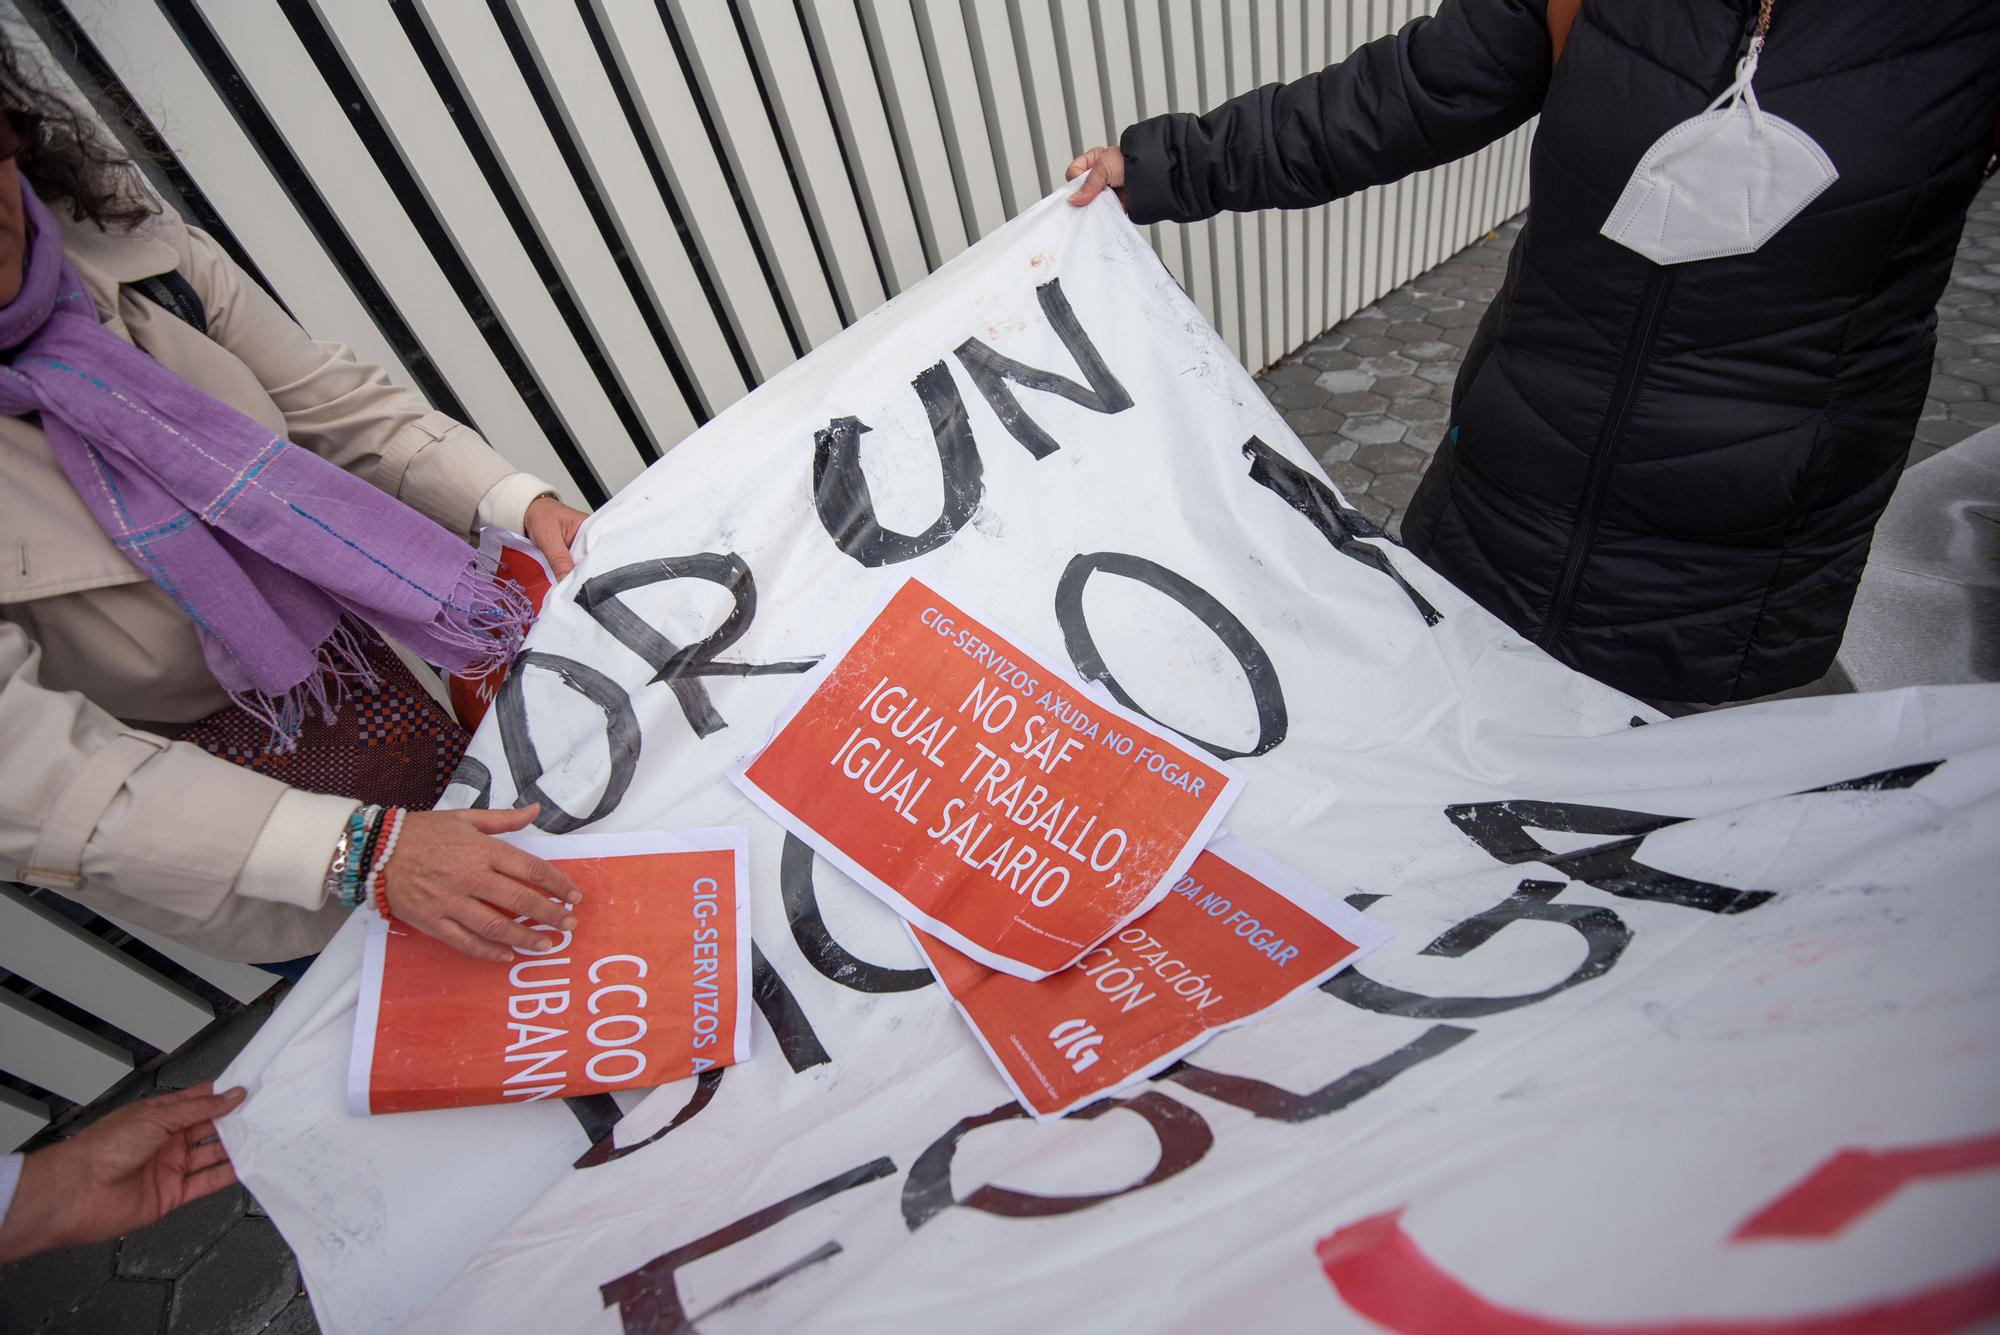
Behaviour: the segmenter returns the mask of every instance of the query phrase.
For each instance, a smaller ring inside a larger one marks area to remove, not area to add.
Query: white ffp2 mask
[[[1739,64],[1735,80],[1704,112],[1670,129],[1643,156],[1600,232],[1662,266],[1754,252],[1838,178],[1834,165],[1816,142],[1797,126],[1761,110],[1752,85],[1764,39],[1759,37]]]

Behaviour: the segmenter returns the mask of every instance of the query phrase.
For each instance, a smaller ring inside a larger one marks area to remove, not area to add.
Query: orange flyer
[[[555,580],[541,553],[523,538],[491,525],[481,530],[479,548],[482,555],[493,561],[498,575],[515,583],[527,597],[532,608],[538,613]],[[460,725],[469,732],[476,729],[507,677],[507,664],[500,664],[479,677],[446,676],[446,684],[452,710]]]
[[[358,1115],[540,1100],[655,1086],[749,1059],[750,956],[744,830],[732,828],[660,833],[508,836],[505,841],[560,867],[583,891],[573,932],[530,923],[547,944],[534,952],[519,949],[510,964],[474,959],[408,926],[370,915],[348,1082],[348,1110]]]
[[[1030,980],[1054,973],[1160,900],[1213,835],[1242,782],[1235,771],[1134,713],[1093,695],[1072,675],[913,577],[888,593],[853,636],[815,669],[765,745],[736,777],[739,787],[768,814],[916,925],[991,969]]]
[[[1215,1034],[1247,1021],[1330,977],[1391,939],[1385,927],[1244,841],[1225,835],[1200,856],[1159,905],[1092,949],[1061,975],[1031,983],[988,970],[935,939],[911,932],[929,964],[1026,1110],[1039,1121],[1059,1117],[1171,1064]]]

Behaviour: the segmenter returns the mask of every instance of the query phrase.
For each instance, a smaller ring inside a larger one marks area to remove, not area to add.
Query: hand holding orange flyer
[[[348,1083],[348,1110],[361,1114],[540,1100],[659,1085],[748,1059],[750,965],[744,830],[732,828],[663,833],[508,837],[505,841],[556,865],[583,890],[572,932],[529,922],[546,944],[505,964],[471,958],[402,924],[372,917],[368,927]]]
[[[1181,743],[1139,715],[1089,695],[1074,677],[913,577],[894,590],[855,634],[816,669],[766,745],[736,778],[740,788],[771,816],[912,922],[992,969],[1032,980],[1062,969],[1100,940],[1159,901],[1217,829],[1241,782],[1231,768]]]
[[[1067,971],[1033,984],[988,970],[936,940],[912,931],[919,948],[1022,1104],[1037,1120],[1053,1119],[1167,1066],[1223,1029],[1231,1028],[1318,984],[1389,940],[1390,931],[1242,840],[1225,835],[1203,853],[1158,906],[1091,950]]]

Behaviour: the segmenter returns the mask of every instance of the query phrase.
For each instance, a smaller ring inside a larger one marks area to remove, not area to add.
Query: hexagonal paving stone
[[[2000,423],[2000,406],[1983,399],[1979,401],[1956,404],[1951,407],[1951,415],[1954,420],[1963,423],[1969,423],[1982,428]]]
[[[1349,500],[1365,493],[1374,480],[1373,474],[1349,461],[1336,461],[1326,465],[1327,475]]]
[[[1443,424],[1450,414],[1447,405],[1434,399],[1399,399],[1392,402],[1388,410],[1389,415],[1408,424]]]
[[[1446,330],[1443,336],[1443,340],[1453,344],[1462,349],[1468,347],[1474,333],[1474,329],[1470,327],[1455,327]]]
[[[1393,513],[1390,507],[1378,499],[1366,494],[1350,498],[1354,507],[1379,526],[1389,525]]]
[[[120,1243],[117,1264],[118,1274],[132,1278],[170,1280],[182,1274],[246,1212],[247,1193],[235,1186],[192,1203],[156,1223],[126,1236]]]
[[[1426,465],[1427,457],[1423,452],[1401,442],[1400,427],[1398,436],[1392,440],[1363,441],[1357,449],[1354,460],[1360,466],[1379,476],[1420,471]]]
[[[302,1292],[262,1330],[258,1335],[319,1335],[319,1330],[309,1297]]]
[[[1418,364],[1404,356],[1390,354],[1364,358],[1359,369],[1367,372],[1376,377],[1413,375]]]
[[[1978,429],[1974,424],[1947,419],[1919,421],[1915,434],[1917,440],[1930,445],[1948,447],[1974,433]]]
[[[1334,349],[1311,346],[1301,355],[1303,360],[1322,371],[1334,371],[1351,369],[1359,364],[1359,357],[1344,348]]]
[[[1327,400],[1327,391],[1315,383],[1300,384],[1284,384],[1266,388],[1266,398],[1282,409],[1301,409],[1321,406]]]
[[[55,1314],[70,1311],[112,1278],[116,1243],[106,1242],[87,1246],[62,1248],[30,1256],[0,1269],[0,1331],[35,1331]]]
[[[1449,362],[1437,362],[1420,366],[1416,374],[1420,378],[1436,386],[1448,386],[1454,384],[1458,376],[1460,364],[1459,359],[1463,349],[1452,347],[1453,359]]]
[[[223,1332],[257,1332],[291,1302],[299,1291],[297,1262],[269,1220],[245,1217],[241,1220],[175,1284],[168,1326],[171,1335],[219,1335]]]
[[[1394,324],[1403,322],[1424,320],[1426,313],[1424,308],[1405,302],[1383,302],[1379,307],[1380,314]]]
[[[1346,394],[1370,390],[1377,377],[1372,371],[1357,368],[1326,372],[1317,377],[1316,386],[1330,394]]]
[[[1460,309],[1465,305],[1463,301],[1439,291],[1419,291],[1412,296],[1413,303],[1422,307],[1428,311],[1438,311]]]
[[[1327,407],[1350,418],[1380,413],[1388,407],[1390,401],[1386,396],[1366,391],[1331,396],[1327,401]]]
[[[1399,512],[1407,507],[1419,484],[1420,473],[1398,473],[1378,476],[1370,488],[1369,495],[1390,505]]]
[[[1421,322],[1405,322],[1392,325],[1388,331],[1388,336],[1406,345],[1420,342],[1435,341],[1440,331],[1439,326]]]
[[[1954,338],[1976,347],[1987,343],[2000,342],[2000,330],[1971,320],[1940,322],[1937,331],[1940,336]]]
[[[1395,443],[1402,441],[1406,428],[1404,424],[1382,416],[1372,416],[1351,419],[1345,422],[1339,431],[1341,435],[1364,446]]]
[[[1302,439],[1309,449],[1321,463],[1324,468],[1351,459],[1357,447],[1357,442],[1336,436],[1332,437],[1316,436]]]
[[[1483,309],[1468,308],[1432,313],[1429,323],[1447,329],[1459,327],[1476,326],[1484,315]]]
[[[1968,359],[1950,368],[1950,373],[1959,379],[1990,387],[2000,383],[2000,360]]]
[[[1963,402],[1984,399],[1981,387],[1950,375],[1934,375],[1929,387],[1929,398],[1945,403]]]
[[[1403,355],[1419,362],[1431,362],[1443,360],[1455,360],[1459,355],[1459,349],[1441,338],[1409,345],[1403,349]]]
[[[1384,395],[1392,399],[1409,399],[1430,397],[1435,387],[1432,383],[1414,375],[1381,377],[1374,385],[1374,392]]]
[[[170,1286],[163,1282],[128,1280],[115,1280],[96,1291],[71,1311],[57,1317],[53,1323],[40,1329],[47,1335],[153,1335],[161,1329],[168,1302]]]
[[[1283,413],[1284,419],[1294,432],[1302,437],[1321,435],[1331,435],[1338,432],[1344,420],[1341,415],[1322,408],[1292,409]]]
[[[1302,362],[1288,359],[1281,363],[1270,367],[1261,373],[1260,378],[1268,383],[1279,384],[1299,384],[1310,383],[1317,373],[1316,369]]]
[[[1387,338],[1373,335],[1351,339],[1346,350],[1352,352],[1365,359],[1398,353],[1401,345]]]

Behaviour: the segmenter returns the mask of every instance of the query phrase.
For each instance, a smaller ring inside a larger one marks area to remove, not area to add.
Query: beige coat
[[[345,912],[323,903],[319,880],[351,803],[304,794],[166,737],[229,702],[205,667],[192,624],[170,599],[116,549],[75,494],[35,421],[0,418],[0,876],[55,889],[99,912],[158,931],[224,958],[257,962],[289,959],[321,948]],[[464,536],[483,518],[517,527],[528,500],[545,488],[513,470],[477,436],[336,343],[315,343],[208,237],[169,213],[133,234],[112,234],[66,220],[65,248],[105,324],[194,385]],[[207,335],[121,284],[178,269],[206,306]]]

